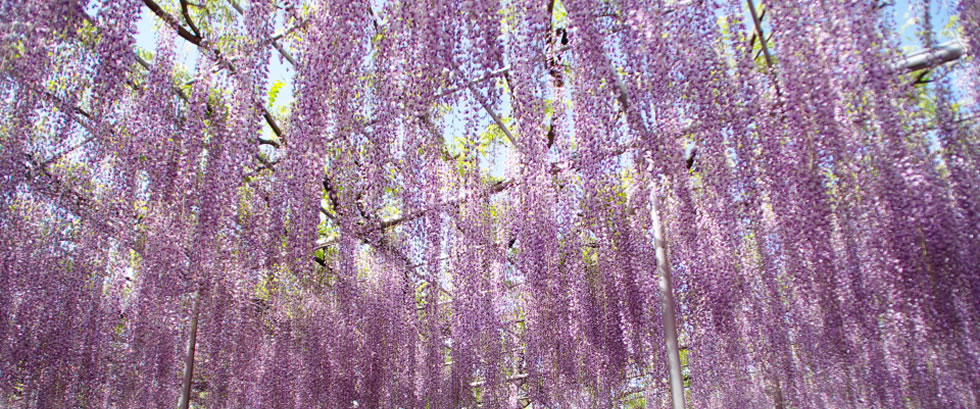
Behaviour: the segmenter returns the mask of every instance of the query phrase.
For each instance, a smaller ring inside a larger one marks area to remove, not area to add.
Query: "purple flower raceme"
[[[954,86],[970,62],[930,67],[936,80],[896,65],[899,33],[888,5],[873,1],[765,2],[557,1],[304,2],[145,1],[2,2],[0,11],[0,311],[0,406],[35,408],[173,407],[188,390],[188,407],[351,408],[670,407],[668,349],[664,347],[663,297],[673,295],[687,404],[703,408],[976,407],[980,363],[977,189],[977,106]],[[273,52],[294,72],[292,101],[280,110],[266,101]],[[163,21],[154,51],[135,56],[135,22],[143,6]],[[975,2],[961,1],[954,8],[970,59],[976,56],[978,20]],[[673,294],[661,293],[656,254],[666,252],[673,275]],[[918,22],[924,44],[933,43],[933,20]],[[181,65],[185,46],[197,50],[193,68]],[[655,217],[663,222],[665,242],[653,242]],[[935,9],[925,0],[912,6],[917,13]]]

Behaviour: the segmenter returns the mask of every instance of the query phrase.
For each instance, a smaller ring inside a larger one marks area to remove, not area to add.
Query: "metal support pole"
[[[893,65],[893,69],[901,71],[908,72],[929,68],[940,65],[944,63],[957,60],[965,53],[965,44],[958,38],[938,45],[920,50],[907,56],[901,61]]]
[[[651,217],[653,225],[657,267],[657,272],[660,278],[660,284],[662,299],[662,309],[664,333],[668,364],[672,409],[685,409],[683,378],[679,353],[678,338],[676,326],[676,316],[670,264],[667,254],[663,223],[659,215],[658,201],[655,188],[651,192]]]
[[[196,290],[193,295],[194,299],[193,304],[189,335],[186,350],[184,372],[182,390],[182,394],[179,403],[179,409],[189,409],[189,404],[192,380],[193,376],[195,351],[196,347],[196,339],[198,324],[200,296],[200,290]]]

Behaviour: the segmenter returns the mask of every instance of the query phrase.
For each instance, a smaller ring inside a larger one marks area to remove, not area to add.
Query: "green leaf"
[[[270,108],[274,106],[278,95],[282,87],[286,84],[280,80],[276,80],[269,89],[268,94],[268,105]]]

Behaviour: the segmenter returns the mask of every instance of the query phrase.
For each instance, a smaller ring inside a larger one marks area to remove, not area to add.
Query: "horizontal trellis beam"
[[[955,39],[943,43],[931,48],[920,50],[906,56],[900,63],[896,64],[894,68],[899,71],[908,72],[929,68],[960,59],[965,52],[965,47],[963,43],[960,39]]]

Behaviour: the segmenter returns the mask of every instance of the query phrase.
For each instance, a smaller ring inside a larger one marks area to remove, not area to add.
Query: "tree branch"
[[[152,0],[144,0],[144,4],[155,14],[165,22],[176,30],[178,35],[190,42],[200,47],[203,39],[201,37],[191,33],[184,28],[175,17],[163,10],[157,3]]]
[[[201,37],[193,35],[181,26],[174,17],[165,11],[157,4],[152,0],[144,0],[144,2],[155,14],[166,22],[175,29],[180,37],[202,49],[202,50],[214,53],[214,57],[218,63],[224,65],[234,74],[238,71],[231,62],[221,57],[220,50],[211,49],[203,42]],[[284,138],[282,127],[278,123],[265,106],[260,104],[259,108],[261,109],[264,118],[272,130],[280,140]],[[233,6],[237,4],[232,2]],[[260,142],[263,140],[259,138]]]
[[[191,17],[188,6],[189,4],[187,0],[180,0],[181,8],[182,13],[184,18],[188,25],[198,38],[202,38],[201,33]]]
[[[781,96],[781,91],[776,77],[774,73],[772,73],[773,65],[772,57],[769,50],[767,39],[763,31],[761,18],[756,8],[753,0],[746,0],[750,13],[752,17],[756,36],[758,37],[767,65],[767,67],[770,71],[777,96]]]
[[[472,82],[467,82],[466,86],[484,109],[491,117],[496,124],[504,133],[507,138],[514,146],[517,151],[521,152],[520,145],[517,144],[516,140],[505,124],[503,123],[501,119],[493,110],[488,103],[484,101],[483,97],[475,88]],[[454,68],[461,78],[463,75],[459,68],[454,66]]]
[[[755,34],[760,40],[760,44],[764,54],[768,67],[772,69],[772,58],[768,48],[768,45],[761,24],[761,18],[754,4],[753,0],[746,0],[752,17],[755,30]]]
[[[296,30],[306,26],[310,20],[308,18],[303,20],[299,23],[280,33],[274,35],[263,43],[271,43],[276,50],[288,61],[294,66],[299,65],[295,59],[278,41]],[[235,0],[228,0],[234,10],[236,10],[239,14],[244,15],[245,11]]]

